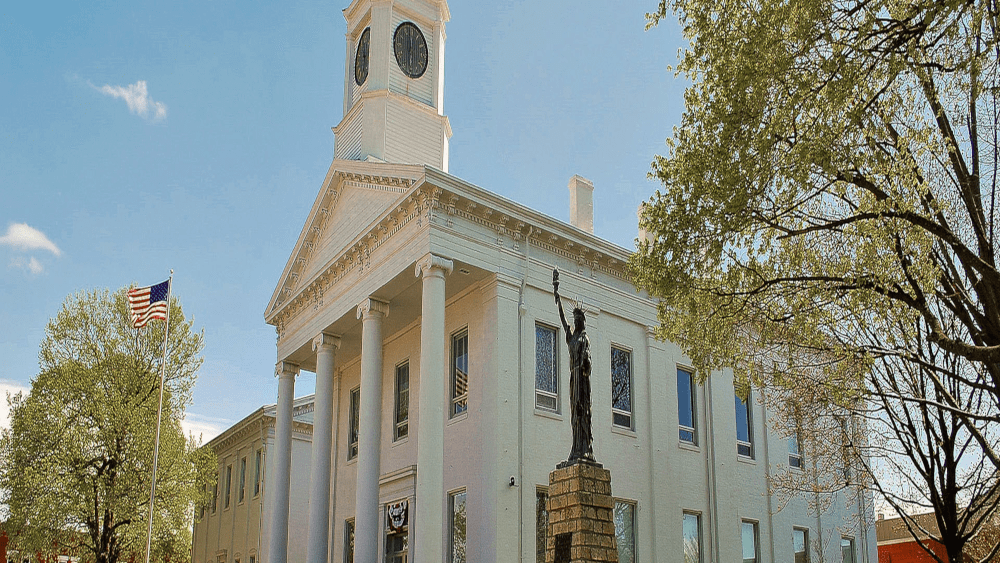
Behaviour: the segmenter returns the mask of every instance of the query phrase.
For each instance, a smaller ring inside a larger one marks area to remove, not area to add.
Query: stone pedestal
[[[571,465],[562,464],[549,474],[548,505],[548,530],[545,563],[618,563],[618,558],[613,517],[614,501],[611,495],[611,479],[610,472],[597,463],[578,462]]]

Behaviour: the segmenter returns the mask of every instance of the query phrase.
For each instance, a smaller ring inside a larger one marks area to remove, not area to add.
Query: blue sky
[[[190,426],[211,434],[275,399],[275,332],[262,320],[264,310],[332,159],[334,139],[331,129],[342,117],[346,26],[341,11],[348,1],[291,0],[279,3],[228,0],[157,2],[8,2],[0,11],[0,358],[0,388],[27,387],[37,371],[37,353],[45,325],[69,294],[83,289],[157,283],[175,269],[174,293],[206,337],[205,358],[189,411]],[[595,182],[595,234],[630,249],[636,234],[636,207],[658,187],[645,176],[683,110],[683,81],[668,70],[684,41],[673,20],[644,32],[644,16],[657,2],[540,1],[476,2],[453,0],[447,31],[444,107],[452,126],[450,173],[559,219],[568,220],[568,178],[577,173]],[[315,378],[305,372],[295,387],[298,395],[311,393]]]

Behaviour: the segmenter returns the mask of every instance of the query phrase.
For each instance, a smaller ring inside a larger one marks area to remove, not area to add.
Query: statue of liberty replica
[[[590,342],[586,332],[586,315],[578,304],[573,310],[573,327],[571,328],[566,319],[558,290],[559,284],[558,269],[553,271],[554,294],[569,351],[570,363],[570,383],[571,421],[573,436],[572,448],[566,465],[582,462],[596,463],[593,453],[593,440],[591,424],[591,374],[592,368],[590,348]]]

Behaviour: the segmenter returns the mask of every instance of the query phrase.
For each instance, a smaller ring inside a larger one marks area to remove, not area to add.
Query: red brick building
[[[881,519],[876,522],[876,527],[878,558],[879,563],[936,563],[935,559],[915,539],[901,519],[902,518]],[[933,513],[927,513],[914,517],[920,526],[932,533],[936,534],[939,530]],[[920,541],[931,548],[942,560],[947,561],[947,552],[942,544],[932,539],[925,537]]]

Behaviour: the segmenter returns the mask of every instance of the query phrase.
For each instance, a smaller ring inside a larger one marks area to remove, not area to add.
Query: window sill
[[[613,425],[611,428],[611,431],[616,434],[618,434],[636,439],[637,439],[637,434],[634,430]]]
[[[701,449],[698,445],[690,442],[684,441],[679,441],[678,446],[681,449],[700,453]]]
[[[534,410],[534,414],[541,417],[548,418],[555,420],[560,421],[564,420],[564,417],[558,412],[540,408],[536,407]]]
[[[392,443],[391,447],[396,448],[394,447],[400,446],[407,443],[408,441],[409,436],[407,434],[407,436],[400,438],[396,440]]]
[[[446,425],[449,426],[458,423],[467,419],[468,417],[468,410],[463,412],[450,418]]]
[[[349,466],[357,463],[358,455],[354,457],[349,459],[345,462],[345,466]]]
[[[737,454],[737,461],[747,464],[756,466],[757,462],[755,458],[746,456],[741,454]]]

